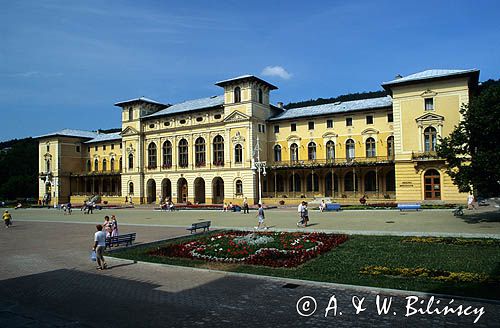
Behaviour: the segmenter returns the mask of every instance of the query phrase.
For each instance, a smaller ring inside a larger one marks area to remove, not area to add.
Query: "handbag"
[[[92,261],[96,261],[96,251],[92,251],[90,255],[91,262]]]

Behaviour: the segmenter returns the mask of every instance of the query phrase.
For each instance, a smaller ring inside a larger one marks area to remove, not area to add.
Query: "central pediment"
[[[423,122],[436,121],[440,121],[438,122],[444,121],[444,117],[440,115],[433,113],[427,113],[423,115],[417,118],[416,117],[416,122]]]
[[[250,119],[250,117],[249,116],[238,111],[234,111],[226,117],[223,121],[226,122],[233,122],[246,121]]]
[[[128,126],[130,127],[125,128],[121,133],[122,137],[123,136],[135,135],[139,133],[137,130],[132,127]]]

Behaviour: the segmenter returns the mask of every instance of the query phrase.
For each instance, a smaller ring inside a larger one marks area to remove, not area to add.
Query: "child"
[[[12,225],[12,219],[11,214],[7,211],[5,211],[3,215],[3,219],[6,227],[7,228]]]
[[[256,229],[260,229],[262,227],[265,229],[269,229],[265,224],[265,217],[264,210],[261,204],[258,204],[258,212],[257,216],[258,220],[258,226],[254,228]]]

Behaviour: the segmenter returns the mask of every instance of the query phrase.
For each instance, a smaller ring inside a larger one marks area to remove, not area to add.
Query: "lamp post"
[[[265,177],[267,173],[266,170],[266,161],[260,161],[260,146],[259,137],[257,137],[257,143],[255,147],[254,148],[254,153],[252,159],[253,161],[252,170],[254,170],[254,175],[257,171],[258,175],[258,183],[259,199],[258,203],[262,205],[262,187],[261,172]]]

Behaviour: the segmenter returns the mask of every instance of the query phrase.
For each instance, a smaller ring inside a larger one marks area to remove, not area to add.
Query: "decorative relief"
[[[421,97],[425,98],[434,97],[438,94],[437,93],[429,89],[428,89],[422,93],[421,96]]]
[[[243,136],[242,137],[239,131],[237,132],[236,132],[235,136],[231,139],[233,143],[233,144],[240,143],[244,143],[245,139]]]
[[[286,140],[290,142],[300,142],[301,140],[300,136],[296,135],[291,135],[287,137]]]

